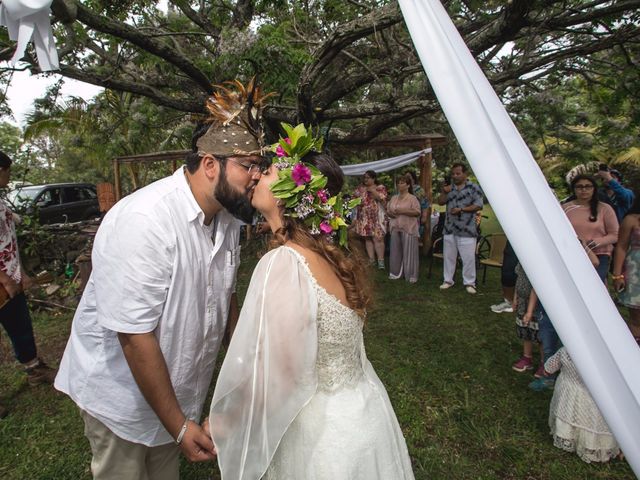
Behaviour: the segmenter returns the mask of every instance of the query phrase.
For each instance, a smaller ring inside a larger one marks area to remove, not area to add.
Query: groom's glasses
[[[244,162],[237,160],[233,157],[227,157],[227,161],[228,160],[244,168],[250,176],[254,176],[258,174],[266,174],[270,166],[270,162],[265,161],[258,163],[248,162]]]

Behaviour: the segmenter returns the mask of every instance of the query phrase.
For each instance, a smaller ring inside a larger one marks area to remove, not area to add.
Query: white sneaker
[[[439,286],[440,290],[445,290],[450,288],[454,285],[453,284],[445,282]]]
[[[492,304],[490,308],[492,312],[497,313],[512,313],[513,311],[512,305],[511,302],[510,302],[505,299],[504,301],[498,304],[493,305]]]
[[[466,292],[470,294],[476,294],[476,288],[474,286],[468,285],[465,288]]]

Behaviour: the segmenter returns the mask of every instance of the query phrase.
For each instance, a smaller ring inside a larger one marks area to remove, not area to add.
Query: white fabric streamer
[[[58,57],[49,17],[52,0],[3,0],[0,6],[0,24],[7,27],[10,39],[17,42],[17,48],[10,62],[13,67],[24,55],[29,40],[33,39],[39,66],[42,71],[59,70]]]
[[[636,475],[640,475],[640,377],[631,366],[640,365],[640,352],[625,324],[577,239],[574,231],[517,129],[443,7],[437,0],[399,0],[405,20],[426,73],[451,126],[481,185],[553,323]]]
[[[358,164],[341,166],[343,173],[348,176],[358,176],[362,175],[369,170],[373,170],[377,173],[384,172],[400,168],[417,160],[423,154],[431,152],[431,147],[423,150],[381,160]]]

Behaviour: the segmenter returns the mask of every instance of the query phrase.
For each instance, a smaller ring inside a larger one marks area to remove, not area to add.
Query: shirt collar
[[[468,187],[468,186],[472,185],[472,183],[468,178],[463,185],[464,186],[460,189],[459,189],[454,185],[454,189],[457,191],[461,191]]]
[[[201,208],[197,202],[190,187],[185,174],[186,170],[186,166],[184,166],[176,170],[173,175],[175,181],[178,188],[184,192],[187,199],[186,209],[185,211],[188,221],[193,221],[198,219],[200,224],[204,224],[205,215]]]
[[[177,169],[173,176],[179,189],[185,193],[187,200],[186,210],[185,211],[188,221],[193,221],[197,220],[202,227],[204,225],[205,215],[195,198],[187,180],[185,173],[186,165],[181,168]],[[214,217],[213,222],[217,222],[216,234],[225,232],[226,228],[234,219],[225,209],[221,209]]]

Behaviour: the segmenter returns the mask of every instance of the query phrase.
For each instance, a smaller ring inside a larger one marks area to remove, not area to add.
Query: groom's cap
[[[203,122],[211,124],[206,133],[197,140],[196,145],[199,153],[225,156],[238,155],[261,155],[265,152],[264,135],[262,124],[262,111],[265,101],[272,93],[264,94],[253,77],[246,86],[237,80],[224,82],[224,85],[215,85],[216,91],[207,99],[205,105],[208,115]]]

